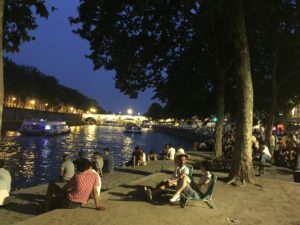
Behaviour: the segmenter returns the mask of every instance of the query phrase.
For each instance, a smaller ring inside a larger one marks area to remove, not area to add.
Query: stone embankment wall
[[[23,120],[28,119],[42,119],[60,121],[65,121],[71,126],[79,125],[83,125],[82,119],[82,115],[80,114],[64,113],[53,112],[34,110],[25,109],[17,108],[4,107],[2,120],[3,118],[3,128],[5,129],[12,128],[10,129],[19,128]]]
[[[172,135],[181,137],[192,142],[197,141],[199,142],[200,141],[206,140],[211,138],[213,138],[209,136],[205,136],[194,131],[195,130],[179,128],[174,127],[158,126],[153,126],[152,129],[156,131],[161,132],[167,133]]]

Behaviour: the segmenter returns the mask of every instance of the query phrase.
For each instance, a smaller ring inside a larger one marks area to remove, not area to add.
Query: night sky
[[[28,65],[36,67],[42,72],[48,75],[54,76],[58,79],[60,83],[69,87],[76,89],[89,97],[97,100],[104,110],[116,113],[120,112],[125,113],[128,108],[133,108],[133,114],[141,113],[145,113],[152,102],[151,98],[153,94],[151,90],[145,92],[140,94],[138,99],[133,100],[128,97],[123,95],[119,90],[114,88],[113,71],[108,71],[102,70],[93,71],[93,67],[92,63],[89,59],[85,59],[84,55],[89,53],[89,45],[87,41],[83,40],[78,36],[71,32],[72,28],[68,21],[68,17],[77,15],[77,7],[79,4],[79,0],[47,0],[47,4],[56,6],[57,10],[51,13],[48,19],[38,19],[39,28],[31,33],[36,37],[36,40],[22,45],[19,53],[11,54],[5,54],[18,64]]]

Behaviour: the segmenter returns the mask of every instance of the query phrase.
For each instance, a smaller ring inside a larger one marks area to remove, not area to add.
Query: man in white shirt
[[[189,159],[189,155],[185,153],[181,153],[183,154],[178,155],[177,159],[178,161],[178,165],[172,178],[164,180],[157,185],[153,190],[149,189],[146,187],[144,187],[146,196],[149,201],[152,201],[152,198],[163,192],[166,188],[175,187],[177,187],[177,191],[174,196],[170,199],[170,202],[175,202],[180,200],[180,192],[183,191],[178,189],[184,189],[191,181],[189,177],[189,173],[190,173],[189,169],[186,165],[187,160]]]
[[[168,147],[168,151],[167,155],[169,160],[174,160],[174,159],[176,152],[175,148],[173,148],[171,143],[168,145],[169,149]]]
[[[265,161],[270,161],[271,159],[271,155],[269,150],[267,146],[262,142],[260,144],[259,150],[260,148],[261,154],[261,164],[265,164],[267,162]]]
[[[4,168],[4,160],[0,160],[0,205],[3,205],[8,203],[8,199],[11,188],[11,176],[9,172],[9,171]]]
[[[74,164],[71,160],[69,155],[68,154],[64,154],[63,159],[64,162],[62,163],[61,167],[61,171],[60,176],[63,181],[67,181],[71,179],[74,176],[75,172],[75,168]]]

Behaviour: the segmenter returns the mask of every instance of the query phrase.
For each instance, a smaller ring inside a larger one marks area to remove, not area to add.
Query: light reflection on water
[[[72,132],[69,134],[51,137],[43,137],[21,136],[18,132],[12,131],[7,131],[0,144],[0,158],[6,159],[6,165],[10,171],[13,179],[12,188],[18,189],[44,183],[57,178],[59,174],[60,166],[62,162],[62,157],[65,152],[71,153],[74,160],[79,150],[83,150],[89,159],[94,151],[98,151],[103,152],[103,148],[107,147],[110,148],[115,157],[116,165],[120,165],[125,160],[129,160],[131,156],[133,148],[137,145],[143,147],[146,153],[152,149],[157,152],[160,152],[164,144],[172,142],[174,147],[182,143],[186,150],[190,147],[190,143],[180,138],[168,135],[163,133],[146,130],[141,134],[123,134],[124,128],[119,127],[80,126],[72,128]]]

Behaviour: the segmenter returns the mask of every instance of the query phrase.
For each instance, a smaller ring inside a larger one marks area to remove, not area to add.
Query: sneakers
[[[170,200],[171,204],[172,203],[176,202],[180,200],[180,195],[175,194]]]
[[[146,196],[147,199],[150,203],[152,200],[152,191],[146,187],[144,187],[144,189]]]

